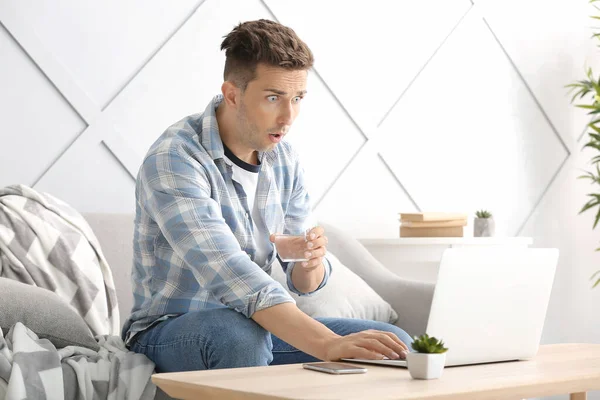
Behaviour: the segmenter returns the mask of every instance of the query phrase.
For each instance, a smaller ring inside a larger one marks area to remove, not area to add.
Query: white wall
[[[364,237],[397,237],[399,211],[491,209],[496,216],[499,234],[533,236],[536,246],[557,246],[562,252],[543,342],[584,341],[600,343],[600,317],[593,315],[600,292],[590,290],[589,276],[600,267],[600,256],[595,253],[600,234],[591,230],[593,214],[576,215],[591,187],[575,179],[592,154],[580,152],[587,115],[571,106],[563,85],[584,77],[584,66],[600,66],[588,16],[594,11],[585,0],[459,0],[373,0],[368,3],[350,1],[232,0],[138,0],[94,2],[86,1],[0,0],[0,187],[19,182],[56,195],[82,211],[131,212],[134,208],[134,175],[147,148],[166,127],[183,116],[202,110],[221,85],[224,56],[218,49],[223,36],[239,21],[268,17],[293,27],[314,51],[317,63],[309,78],[309,94],[290,136],[304,158],[317,215]]]

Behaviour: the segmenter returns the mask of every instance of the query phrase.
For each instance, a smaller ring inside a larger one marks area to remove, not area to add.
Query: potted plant
[[[444,347],[443,341],[439,340],[434,337],[430,337],[426,334],[417,337],[415,336],[412,345],[415,352],[409,352],[406,357],[409,371],[413,379],[438,379],[441,375],[445,364],[447,348]]]
[[[489,211],[485,210],[480,210],[476,212],[476,217],[474,220],[474,237],[489,237],[494,236],[495,232],[495,222],[492,215]]]

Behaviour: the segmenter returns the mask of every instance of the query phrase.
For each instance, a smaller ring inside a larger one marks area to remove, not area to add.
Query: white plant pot
[[[446,353],[429,354],[425,353],[411,353],[413,352],[407,354],[407,365],[410,373],[413,379],[436,379],[441,377],[445,365]]]
[[[474,237],[490,237],[494,236],[495,232],[495,222],[493,218],[475,218],[474,221],[474,232],[473,230]]]

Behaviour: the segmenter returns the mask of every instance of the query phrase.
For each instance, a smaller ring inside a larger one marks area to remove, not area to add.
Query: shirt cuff
[[[284,263],[287,264],[286,270],[287,284],[290,291],[300,296],[307,296],[311,295],[315,293],[325,286],[328,280],[331,273],[331,265],[329,261],[326,257],[323,257],[323,261],[324,273],[323,279],[319,286],[312,292],[304,293],[298,290],[294,285],[292,279],[292,271],[295,266],[295,262]]]
[[[296,303],[296,302],[278,281],[273,281],[264,287],[258,292],[246,297],[245,307],[236,308],[234,309],[250,319],[255,312],[283,303]]]

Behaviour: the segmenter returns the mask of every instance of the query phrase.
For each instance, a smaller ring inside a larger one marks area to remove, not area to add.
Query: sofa
[[[412,336],[425,333],[434,288],[434,284],[408,280],[398,276],[388,270],[369,253],[360,242],[345,232],[328,223],[320,221],[329,240],[328,249],[342,264],[359,277],[393,309],[397,317],[393,323],[403,329]],[[111,214],[89,213],[83,215],[90,225],[101,245],[104,254],[112,270],[118,298],[121,323],[126,319],[130,312],[133,300],[131,289],[130,275],[132,260],[133,214]],[[296,300],[309,305],[312,299],[294,296]],[[361,293],[353,293],[357,301],[361,300]]]
[[[425,332],[434,289],[433,284],[408,280],[398,276],[388,270],[380,263],[353,237],[332,225],[325,222],[319,222],[325,229],[329,241],[328,245],[329,259],[332,264],[333,272],[327,285],[312,296],[298,296],[292,293],[300,309],[314,317],[344,317],[370,319],[393,323],[403,329],[412,336]],[[89,213],[83,215],[98,239],[103,253],[111,269],[117,295],[121,326],[130,313],[133,301],[131,286],[132,246],[134,223],[134,214],[119,214]],[[280,266],[274,266],[272,276],[285,287],[285,275]],[[0,399],[3,399],[6,391],[6,382],[0,379]],[[159,390],[156,399],[169,398]]]

